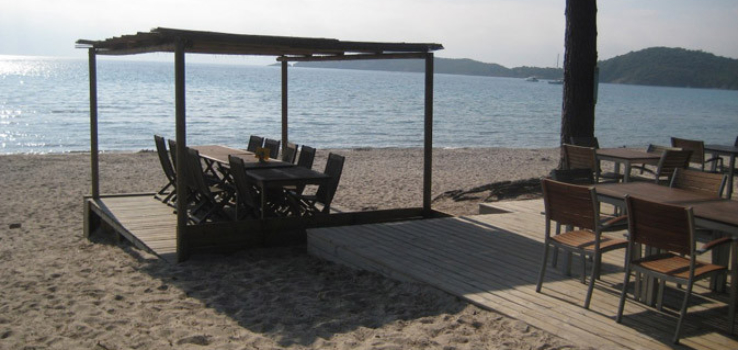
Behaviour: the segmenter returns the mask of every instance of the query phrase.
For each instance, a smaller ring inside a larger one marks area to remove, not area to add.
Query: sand
[[[0,349],[417,349],[569,349],[582,348],[514,319],[469,304],[433,288],[417,284],[397,282],[372,273],[357,271],[308,256],[303,247],[248,250],[229,255],[197,255],[183,264],[170,264],[106,235],[95,235],[91,241],[82,237],[82,196],[89,193],[89,156],[85,154],[0,156],[0,214]],[[558,163],[558,150],[459,149],[435,151],[433,184],[434,208],[459,215],[477,213],[477,204],[488,196],[483,192],[458,202],[440,195],[447,191],[465,190],[497,181],[544,177]],[[422,202],[422,152],[417,149],[385,149],[381,150],[335,150],[348,158],[335,204],[350,210],[420,206]],[[154,152],[108,153],[101,155],[101,189],[102,193],[151,192],[163,184],[164,177]],[[319,150],[315,167],[322,170],[328,150]]]

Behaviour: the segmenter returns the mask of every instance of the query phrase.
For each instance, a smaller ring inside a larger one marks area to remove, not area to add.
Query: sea
[[[423,146],[424,77],[423,73],[367,71],[290,67],[288,81],[290,142],[321,148],[360,148],[419,147]],[[445,148],[485,147],[527,148],[546,148],[559,146],[563,86],[542,81],[532,82],[521,79],[435,74],[433,146]],[[89,73],[87,60],[78,58],[0,56],[0,154],[85,152],[90,149],[89,98]],[[709,144],[733,144],[738,134],[738,91],[642,86],[600,83],[597,92],[595,133],[602,147],[644,147],[650,143],[668,145],[672,136],[702,140]],[[279,67],[226,63],[187,62],[186,71],[186,103],[188,144],[222,144],[244,148],[251,134],[274,138],[281,138],[281,71]],[[100,147],[102,151],[133,151],[154,149],[153,134],[169,138],[175,136],[174,60],[147,61],[99,57],[97,61]]]

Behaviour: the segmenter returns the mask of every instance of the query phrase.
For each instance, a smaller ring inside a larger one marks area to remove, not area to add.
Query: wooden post
[[[186,156],[186,125],[185,92],[185,56],[184,43],[178,39],[175,52],[175,103],[176,125],[177,159],[176,163],[177,183],[177,222],[176,237],[177,261],[180,262],[186,260],[189,254],[187,243],[185,240],[184,233],[187,223],[187,204],[188,198],[186,187],[185,176],[181,176],[188,171],[184,170],[187,163]]]
[[[283,153],[289,141],[288,136],[288,61],[281,61],[282,83],[282,128],[281,133],[282,143],[282,151]]]
[[[429,217],[432,211],[431,204],[432,174],[433,140],[433,94],[434,84],[433,80],[434,64],[434,53],[428,53],[425,59],[425,98],[424,137],[424,166],[423,189],[423,208],[424,216]]]
[[[90,151],[91,163],[91,195],[93,199],[99,199],[100,190],[99,189],[99,166],[98,133],[98,113],[97,90],[96,57],[95,49],[91,47],[88,51],[89,55],[89,68],[90,100],[90,127],[91,147]]]

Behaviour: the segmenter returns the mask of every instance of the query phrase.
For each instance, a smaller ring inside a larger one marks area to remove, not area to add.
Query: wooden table
[[[676,204],[692,204],[702,202],[710,202],[720,200],[716,196],[698,192],[664,186],[649,182],[632,182],[628,183],[612,183],[594,184],[598,198],[602,202],[609,203],[621,207],[625,205],[625,195],[633,195],[642,198],[663,203]]]
[[[244,167],[247,169],[264,169],[269,168],[292,167],[296,166],[293,163],[285,162],[275,159],[270,159],[264,162],[259,162],[254,153],[249,151],[220,145],[202,145],[200,146],[192,146],[191,148],[198,150],[202,159],[211,162],[216,162],[224,166],[228,167],[229,161],[228,157],[231,155],[238,157],[244,160]]]
[[[633,164],[644,164],[657,165],[661,157],[661,154],[650,153],[640,150],[624,148],[605,148],[601,149],[596,149],[597,161],[611,161],[615,163],[615,172],[619,174],[620,164],[625,165],[623,182],[629,182],[631,168]]]
[[[326,174],[302,167],[297,166],[293,167],[270,168],[251,170],[247,172],[247,176],[260,188],[261,194],[261,214],[264,219],[266,211],[268,189],[278,188],[280,189],[286,186],[320,185],[330,181],[331,177]]]
[[[738,253],[738,201],[726,200],[705,194],[658,185],[654,183],[637,182],[633,183],[605,184],[595,184],[598,200],[623,207],[626,194],[658,202],[688,206],[693,208],[695,226],[718,231],[725,233],[735,238],[729,251],[722,250],[723,260],[728,253],[731,258],[730,264],[731,278],[731,295],[736,295],[738,291],[738,261],[736,257]],[[721,290],[725,283],[719,280],[713,282],[713,287]],[[647,291],[641,295],[652,295],[651,283],[647,283]],[[736,312],[732,308],[729,313],[733,318]],[[646,299],[653,301],[651,296]]]
[[[728,186],[727,197],[728,199],[732,198],[733,186],[733,179],[736,160],[736,156],[738,156],[738,146],[716,145],[712,144],[710,145],[705,145],[705,152],[710,153],[715,156],[723,156],[721,155],[729,156],[729,173],[727,185]],[[713,162],[712,169],[714,172],[716,169],[716,162]]]

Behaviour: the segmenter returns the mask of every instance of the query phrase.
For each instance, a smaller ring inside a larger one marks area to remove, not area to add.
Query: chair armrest
[[[697,250],[698,255],[699,254],[704,254],[704,253],[724,244],[733,242],[733,238],[731,237],[723,237],[709,242],[702,247],[702,248]]]
[[[627,224],[628,215],[622,215],[620,216],[614,217],[603,222],[601,224],[602,227],[605,228]]]

